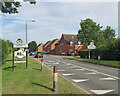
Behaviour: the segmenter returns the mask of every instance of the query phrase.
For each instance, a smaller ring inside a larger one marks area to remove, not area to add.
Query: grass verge
[[[37,61],[31,57],[29,57],[28,69],[25,68],[25,63],[23,63],[15,64],[15,72],[12,72],[11,69],[12,62],[12,58],[10,55],[5,61],[2,67],[2,93],[5,94],[56,94],[53,91],[53,73],[50,69],[45,66],[43,71],[40,71],[40,67],[41,63],[37,64]],[[82,90],[73,85],[72,83],[67,81],[67,80],[60,76],[58,76],[58,94],[87,94]]]
[[[111,67],[118,68],[120,69],[120,61],[116,61],[108,60],[100,60],[100,63],[98,60],[90,59],[91,60],[87,59],[73,56],[69,56],[67,57],[62,57],[65,59],[77,60],[85,62],[93,63],[94,64],[98,64]]]

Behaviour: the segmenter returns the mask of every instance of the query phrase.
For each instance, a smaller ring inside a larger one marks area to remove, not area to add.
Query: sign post
[[[94,42],[90,42],[90,45],[88,46],[89,52],[89,60],[90,58],[90,49],[96,49],[96,45],[95,47]]]
[[[21,44],[24,42],[20,39],[19,38],[16,42],[18,43],[16,44],[14,44],[13,47],[13,61],[12,68],[12,72],[14,72],[14,63],[18,63],[26,62],[26,67],[27,69],[28,61],[28,51],[26,51],[23,49],[28,47],[28,44]],[[14,61],[14,57],[20,58],[20,59],[24,57],[26,56],[26,61],[15,61],[17,62]],[[18,51],[14,51],[14,48],[19,48],[19,50]]]
[[[13,61],[12,68],[12,72],[14,72],[14,49],[13,51]]]

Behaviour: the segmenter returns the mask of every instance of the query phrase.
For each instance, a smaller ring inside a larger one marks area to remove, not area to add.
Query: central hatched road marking
[[[72,79],[73,81],[79,83],[80,82],[84,82],[90,80],[88,79]]]
[[[114,89],[110,90],[89,90],[92,91],[94,93],[99,95],[100,94],[104,94],[114,91]]]
[[[109,77],[105,78],[101,78],[98,80],[116,80],[116,79]]]
[[[75,74],[63,74],[61,75],[68,76],[73,75]]]

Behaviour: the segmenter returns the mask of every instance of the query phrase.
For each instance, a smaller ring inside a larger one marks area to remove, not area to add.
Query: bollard
[[[38,58],[37,63],[38,65],[39,59],[39,55]]]
[[[58,67],[54,66],[53,71],[53,91],[56,92],[57,92],[58,88],[57,79],[58,77],[57,68]]]
[[[41,59],[41,72],[43,70],[44,60],[45,59]]]

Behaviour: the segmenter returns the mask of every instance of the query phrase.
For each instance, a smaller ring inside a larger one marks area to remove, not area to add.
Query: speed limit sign
[[[16,44],[22,44],[24,42],[20,39],[19,38],[16,42],[18,43]]]

